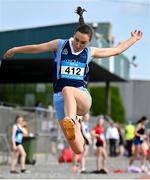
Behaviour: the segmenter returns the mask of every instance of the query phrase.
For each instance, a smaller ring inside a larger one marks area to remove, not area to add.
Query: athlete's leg
[[[139,145],[135,145],[134,148],[135,148],[133,154],[131,158],[130,157],[129,165],[132,165],[137,158],[138,154],[139,156],[139,152],[140,148]]]
[[[21,156],[20,158],[20,162],[21,170],[25,170],[25,163],[26,157],[26,153],[22,145],[19,145],[18,148],[18,150]]]
[[[74,126],[75,130],[75,138],[73,140],[69,140],[68,137],[68,135],[66,133],[66,129],[64,127],[63,121],[65,120],[60,120],[59,123],[68,142],[74,152],[74,153],[79,154],[83,152],[84,150],[84,139],[82,135],[80,127],[80,124],[77,120]],[[68,120],[69,122],[69,119]]]
[[[11,171],[16,171],[16,166],[19,154],[19,151],[17,150],[13,150],[12,158],[11,165]]]
[[[147,153],[147,151],[144,145],[144,144],[143,142],[140,146],[141,156],[142,154],[141,161],[141,167],[144,172],[145,169],[145,165]]]
[[[73,133],[74,137],[70,139],[70,137],[68,135],[66,136],[69,141],[69,143],[75,152],[76,153],[80,153],[84,151],[84,139],[82,135],[80,127],[80,123],[77,121],[76,120],[76,115],[78,115],[82,116],[86,114],[88,112],[91,105],[90,99],[88,95],[82,90],[77,88],[71,87],[64,87],[62,91],[62,92],[64,99],[64,109],[65,117],[63,121],[63,126],[66,132]],[[70,118],[76,121],[71,121],[69,122],[67,118]],[[68,125],[71,130],[67,131]],[[67,124],[70,123],[72,124]],[[72,137],[72,134],[71,135]]]
[[[85,148],[83,154],[82,152],[81,163],[81,172],[86,170],[86,158],[88,153],[89,147],[89,145],[85,145]]]
[[[101,151],[102,161],[102,166],[106,173],[108,173],[107,162],[107,152],[105,148],[106,147],[101,147]]]
[[[80,123],[76,120],[76,116],[77,114],[82,115],[86,114],[90,107],[91,106],[90,95],[86,94],[89,92],[84,92],[84,91],[77,88],[71,87],[65,87],[61,93],[54,94],[54,99],[55,107],[57,112],[58,120],[59,118],[59,123],[65,135],[67,140],[71,147],[74,152],[75,153],[80,154],[84,149],[84,139],[82,135],[80,127]]]
[[[101,149],[100,148],[102,147],[98,146],[96,150],[96,170],[99,171],[100,169],[101,155]]]
[[[75,119],[77,114],[81,116],[85,115],[88,111],[91,105],[91,103],[87,94],[81,90],[77,88],[71,87],[66,86],[66,87],[63,88],[62,93],[64,97],[64,108],[65,116],[69,117],[70,118]]]

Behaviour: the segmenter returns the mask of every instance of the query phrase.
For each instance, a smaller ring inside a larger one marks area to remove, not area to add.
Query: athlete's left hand
[[[143,32],[139,30],[135,30],[134,32],[131,32],[131,36],[135,38],[136,40],[140,40],[142,38],[143,34]]]

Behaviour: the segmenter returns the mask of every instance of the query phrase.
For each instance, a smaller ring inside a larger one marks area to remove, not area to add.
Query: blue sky
[[[130,32],[135,29],[139,29],[143,31],[144,35],[143,39],[133,46],[128,50],[124,54],[131,60],[133,55],[137,55],[136,62],[138,67],[131,66],[130,77],[132,79],[146,80],[150,80],[150,16],[150,0],[0,0],[0,31],[10,30],[15,29],[21,29],[31,27],[47,26],[48,25],[76,22],[78,21],[78,16],[74,12],[77,6],[82,6],[89,12],[85,13],[85,22],[110,22],[112,25],[112,33],[115,38],[115,45],[124,40],[130,37]]]

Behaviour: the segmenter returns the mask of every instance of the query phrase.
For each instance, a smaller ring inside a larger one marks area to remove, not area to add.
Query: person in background
[[[81,165],[80,170],[81,168],[81,173],[85,173],[87,172],[86,169],[86,158],[88,154],[89,148],[89,147],[92,143],[92,140],[90,131],[89,122],[90,118],[90,114],[88,113],[82,117],[81,124],[81,131],[83,135],[85,142],[84,150],[81,155],[81,163],[80,163]]]
[[[126,146],[127,156],[130,157],[132,156],[132,148],[133,142],[135,135],[135,128],[133,124],[132,125],[131,121],[129,121],[125,128],[125,138],[126,144],[125,148]]]
[[[110,127],[107,128],[106,133],[106,139],[108,140],[109,144],[109,154],[112,158],[113,157],[117,156],[117,146],[119,142],[119,133],[117,128],[114,122],[110,122]]]
[[[48,106],[48,112],[49,118],[50,120],[54,119],[54,109],[52,105],[50,103]]]
[[[79,168],[81,159],[81,154],[75,154],[73,151],[72,160],[72,171],[75,172],[79,172],[80,170],[80,166]]]
[[[58,154],[57,153],[57,146],[59,134],[58,125],[57,127],[57,122],[53,121],[52,124],[52,126],[50,128],[50,141],[51,153],[54,155]]]
[[[98,121],[97,125],[93,128],[92,133],[92,134],[96,139],[97,140],[96,143],[96,148],[97,146],[96,153],[96,163],[97,171],[96,169],[95,173],[101,173],[106,174],[108,173],[107,162],[107,157],[108,159],[106,148],[106,142],[104,134],[104,116],[101,115],[101,116],[97,118],[99,119],[96,121]],[[100,169],[100,161],[102,157],[102,169]]]
[[[141,171],[145,172],[146,170],[145,164],[147,153],[145,147],[144,142],[147,137],[147,135],[145,133],[145,127],[148,121],[147,117],[145,116],[142,117],[137,121],[135,131],[135,137],[133,142],[134,146],[134,151],[132,157],[130,158],[128,170],[132,169],[132,166],[134,162],[138,157],[140,154],[141,156]]]
[[[26,153],[22,144],[23,136],[27,136],[27,132],[23,129],[23,124],[24,120],[23,116],[17,115],[19,116],[16,116],[15,124],[13,125],[12,132],[12,145],[13,151],[11,164],[11,168],[10,173],[14,173],[15,174],[20,172],[16,171],[16,166],[19,155],[20,155],[20,163],[21,173],[25,173],[27,172],[25,166],[26,157]]]
[[[54,65],[54,76],[53,80],[54,98],[54,104],[58,120],[64,134],[68,142],[74,153],[79,154],[84,151],[84,139],[81,132],[80,124],[76,118],[77,115],[84,116],[88,112],[90,108],[92,103],[92,99],[90,94],[87,88],[89,77],[89,66],[93,58],[96,59],[109,57],[118,55],[122,53],[142,38],[143,34],[141,31],[136,30],[132,32],[130,37],[125,41],[121,43],[116,47],[107,48],[91,47],[89,46],[92,39],[93,29],[88,25],[84,23],[84,19],[83,14],[86,10],[78,6],[76,12],[79,16],[79,25],[75,31],[72,38],[66,39],[55,39],[45,43],[15,47],[10,49],[4,54],[3,58],[12,58],[16,54],[20,53],[33,54],[48,52],[52,52],[55,54]]]
[[[124,138],[125,132],[124,128],[120,125],[118,125],[119,139],[119,153],[122,157],[124,155],[125,151],[125,139]]]

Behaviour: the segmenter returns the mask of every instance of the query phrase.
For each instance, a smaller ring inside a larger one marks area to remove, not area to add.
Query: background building
[[[150,118],[150,97],[149,93],[150,87],[150,81],[135,80],[131,80],[127,82],[129,83],[119,83],[115,85],[119,85],[121,94],[122,95],[125,108],[126,112],[126,116],[127,120],[137,121],[141,116],[148,116],[146,117]]]
[[[7,59],[2,61],[2,65],[0,69],[0,77],[1,88],[0,95],[1,100],[7,90],[5,88],[4,84],[11,83],[13,87],[9,87],[8,91],[12,94],[18,90],[18,97],[19,95],[19,88],[22,88],[23,93],[25,100],[23,101],[25,105],[33,105],[37,102],[36,93],[49,93],[46,95],[47,99],[51,99],[48,97],[52,95],[46,90],[48,89],[47,84],[42,84],[52,82],[53,76],[52,74],[54,62],[52,61],[54,58],[54,53],[43,53],[41,54],[19,54],[15,55],[12,59]],[[0,57],[2,57],[6,50],[12,47],[16,46],[46,42],[55,39],[61,38],[66,39],[70,37],[74,34],[74,31],[78,25],[77,23],[73,23],[69,24],[64,24],[52,26],[35,28],[9,31],[0,32]],[[90,82],[106,82],[106,88],[107,108],[109,113],[109,90],[110,82],[124,82],[129,79],[129,63],[128,58],[123,55],[120,55],[115,57],[100,59],[93,59],[90,69]],[[105,47],[112,47],[114,42],[113,36],[111,32],[111,23],[94,23],[90,24],[93,28],[95,33],[92,41],[90,46]],[[36,83],[28,88],[27,87],[27,83]],[[19,83],[25,83],[19,87],[15,85]],[[9,90],[12,89],[12,92]],[[16,99],[17,103],[17,96]]]

